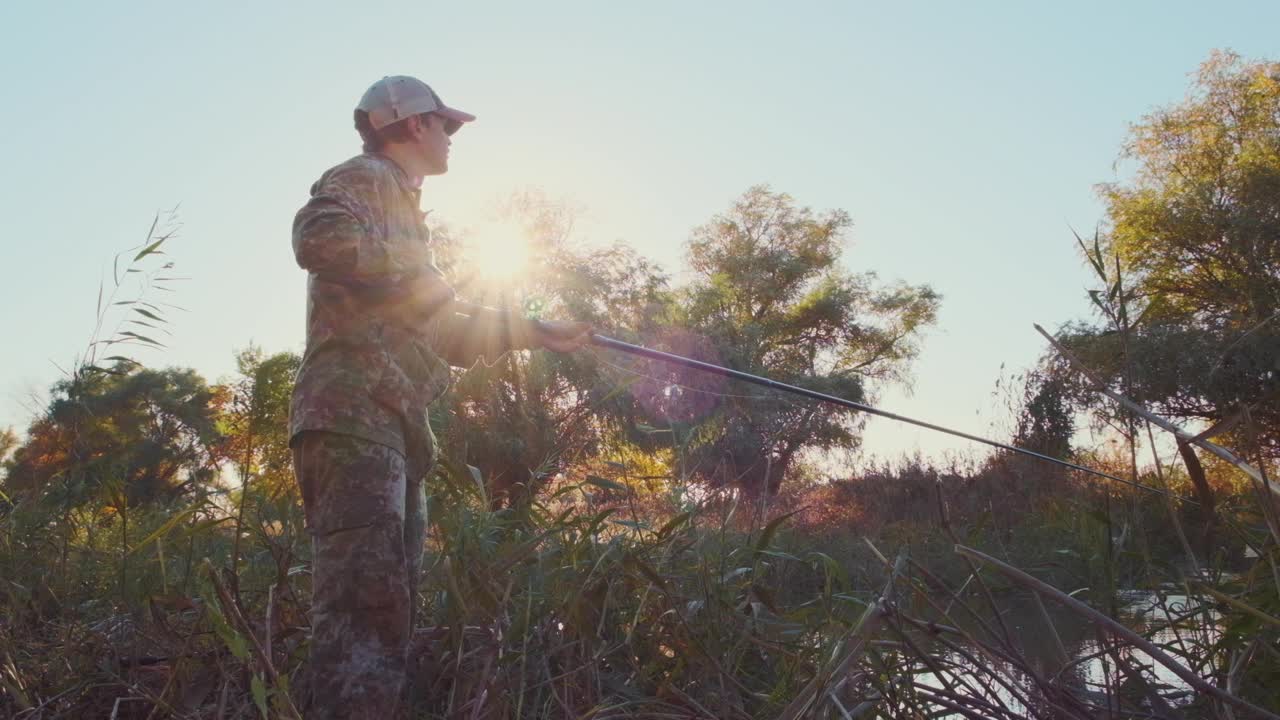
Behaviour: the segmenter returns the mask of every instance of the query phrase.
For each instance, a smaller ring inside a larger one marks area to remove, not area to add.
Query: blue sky
[[[414,74],[428,81],[450,103],[480,117],[455,138],[451,172],[424,187],[424,207],[458,227],[480,223],[495,200],[534,187],[584,208],[579,233],[589,243],[624,241],[678,272],[687,234],[752,184],[767,183],[816,208],[844,207],[855,219],[845,263],[853,270],[934,286],[944,296],[939,323],[925,338],[912,394],[889,388],[879,402],[887,409],[976,432],[999,431],[1002,413],[992,394],[998,377],[1032,364],[1044,347],[1030,324],[1057,325],[1086,315],[1089,278],[1077,257],[1069,227],[1089,233],[1102,216],[1093,185],[1124,178],[1116,159],[1130,122],[1185,95],[1190,75],[1214,48],[1231,48],[1250,58],[1280,58],[1280,3],[1093,2],[976,2],[608,3],[547,1],[536,3],[29,3],[0,8],[0,71],[6,95],[0,199],[6,339],[0,349],[0,426],[26,427],[30,394],[42,392],[77,355],[91,331],[97,288],[115,252],[140,241],[155,211],[181,204],[182,231],[169,249],[183,276],[169,351],[139,356],[150,364],[192,366],[213,380],[234,371],[233,351],[252,342],[272,351],[303,347],[304,277],[290,256],[289,223],[317,174],[359,150],[349,113],[366,86],[384,74]],[[869,424],[867,451],[889,457],[918,449],[935,457],[968,445],[880,420]]]

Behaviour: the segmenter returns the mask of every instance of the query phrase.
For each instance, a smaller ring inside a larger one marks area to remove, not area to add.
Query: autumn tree
[[[241,580],[242,541],[249,529],[258,534],[261,545],[270,551],[277,577],[283,577],[295,541],[302,533],[302,523],[289,443],[288,417],[295,376],[301,362],[300,356],[290,352],[281,352],[267,356],[255,345],[236,353],[238,378],[217,387],[217,420],[222,439],[216,449],[218,458],[238,470],[240,485],[231,496],[235,506],[231,564],[235,571],[229,579],[230,590],[238,596]]]
[[[0,463],[5,461],[13,450],[17,448],[19,444],[19,438],[12,428],[7,428],[0,433]]]
[[[1218,51],[1201,65],[1186,99],[1155,111],[1134,125],[1121,157],[1135,168],[1132,179],[1100,187],[1108,215],[1096,248],[1085,247],[1096,272],[1107,280],[1092,297],[1102,311],[1102,323],[1078,323],[1067,328],[1062,338],[1119,388],[1174,419],[1215,424],[1247,412],[1264,456],[1280,457],[1280,62],[1246,61],[1234,53]],[[1186,444],[1179,448],[1202,497],[1208,491],[1196,452]]]
[[[1133,180],[1101,187],[1111,228],[1108,237],[1113,251],[1134,276],[1135,296],[1152,322],[1172,320],[1209,326],[1222,325],[1250,327],[1270,318],[1280,309],[1280,62],[1247,62],[1231,52],[1215,52],[1200,68],[1188,98],[1181,103],[1154,112],[1133,127],[1122,157],[1137,164]]]
[[[10,455],[20,444],[19,438],[12,428],[6,428],[0,434],[0,488],[3,488],[5,483],[6,463]],[[0,495],[0,503],[8,502],[7,497]]]
[[[29,426],[26,440],[15,450],[7,465],[6,492],[11,495],[43,491],[56,482],[69,499],[92,497],[95,492],[110,485],[116,487],[130,505],[171,498],[215,476],[214,448],[220,439],[215,422],[212,391],[200,375],[189,369],[149,370],[120,363],[109,371],[88,370],[55,384],[47,411]]]
[[[271,491],[291,488],[293,484],[292,459],[288,434],[288,416],[295,375],[300,365],[300,357],[291,351],[267,355],[259,348],[253,346],[236,354],[238,378],[220,387],[219,428],[224,439],[218,449],[220,455],[239,469],[243,482],[260,481]]]

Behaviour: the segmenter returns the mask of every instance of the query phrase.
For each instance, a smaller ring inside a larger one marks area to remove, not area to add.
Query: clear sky
[[[1052,327],[1087,314],[1086,276],[1068,228],[1090,233],[1102,215],[1092,187],[1123,176],[1115,161],[1130,122],[1185,95],[1189,75],[1213,48],[1231,48],[1250,58],[1280,58],[1279,2],[557,2],[398,2],[6,3],[0,11],[0,76],[4,93],[0,202],[4,339],[0,344],[0,426],[26,427],[30,393],[41,393],[73,361],[92,329],[97,286],[115,252],[140,241],[155,211],[181,204],[182,232],[169,249],[186,281],[175,298],[190,311],[175,315],[170,350],[139,355],[150,364],[191,366],[213,381],[234,371],[233,351],[252,341],[268,351],[302,350],[305,277],[292,261],[289,224],[317,174],[359,150],[349,113],[365,87],[385,74],[415,74],[479,120],[455,136],[449,175],[427,181],[423,205],[456,226],[479,223],[495,199],[534,187],[586,209],[579,233],[590,242],[624,241],[678,272],[687,235],[753,183],[767,183],[816,208],[844,207],[855,221],[846,261],[850,269],[933,286],[944,296],[939,322],[924,341],[913,393],[884,392],[882,407],[982,434],[1000,419],[992,393],[999,374],[1027,367],[1044,350],[1033,321]],[[868,427],[867,450],[886,457],[918,449],[931,456],[969,448],[961,441],[877,420]]]

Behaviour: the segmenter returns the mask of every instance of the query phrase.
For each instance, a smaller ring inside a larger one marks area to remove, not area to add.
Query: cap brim
[[[468,113],[452,108],[443,106],[433,112],[446,119],[445,130],[447,134],[452,135],[465,123],[474,121],[476,117]]]

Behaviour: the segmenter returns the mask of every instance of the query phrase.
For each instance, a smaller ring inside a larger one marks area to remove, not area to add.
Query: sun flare
[[[503,223],[488,223],[472,229],[465,243],[467,259],[481,278],[488,283],[499,283],[517,280],[528,272],[530,263],[530,251],[528,239],[519,227]]]

